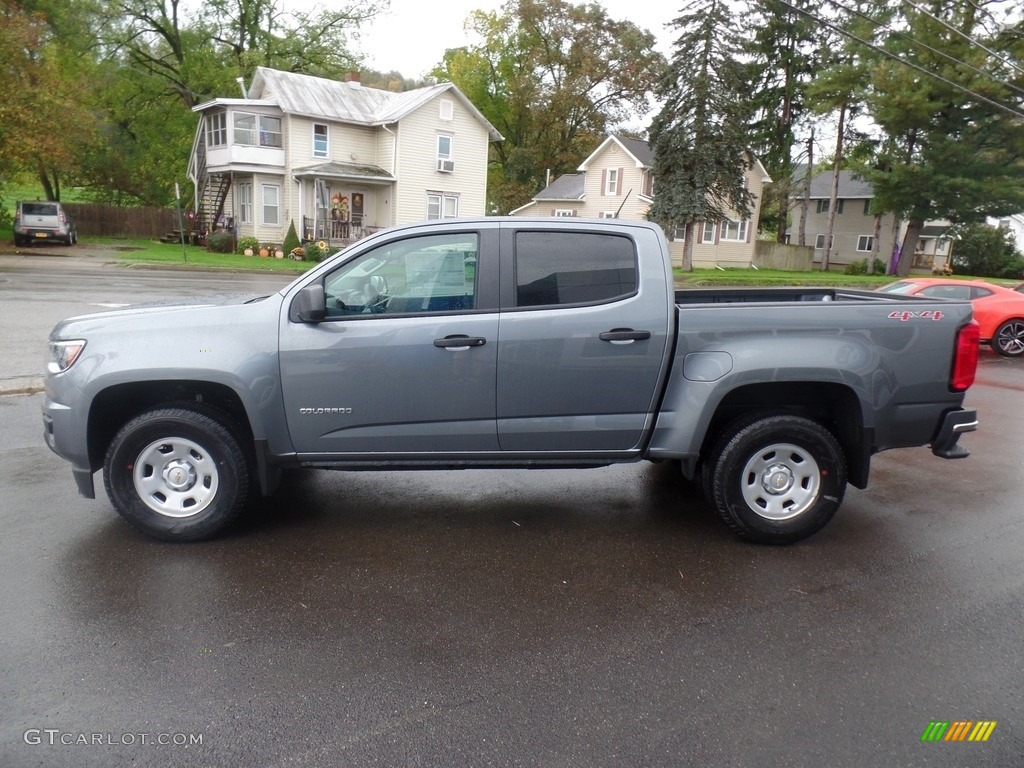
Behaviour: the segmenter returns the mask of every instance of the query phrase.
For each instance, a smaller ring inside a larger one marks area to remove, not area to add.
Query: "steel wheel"
[[[817,499],[820,487],[820,470],[817,463],[809,452],[795,444],[783,443],[768,446],[754,454],[746,464],[742,472],[741,484],[742,494],[752,511],[769,520],[778,521],[788,520],[806,511]]]
[[[182,437],[171,437],[152,442],[141,451],[134,464],[133,479],[135,489],[141,499],[149,508],[162,515],[174,518],[190,517],[201,512],[211,504],[217,493],[219,482],[219,475],[216,463],[207,451],[197,443]]]

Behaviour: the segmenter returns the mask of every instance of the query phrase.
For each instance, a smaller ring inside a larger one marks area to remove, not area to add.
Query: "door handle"
[[[601,333],[598,337],[604,341],[608,341],[614,343],[630,343],[637,340],[645,340],[651,337],[651,331],[637,331],[630,329],[614,329],[610,331]]]
[[[451,335],[440,339],[435,339],[433,343],[436,347],[454,350],[461,350],[485,345],[486,339],[482,337],[471,337],[464,335]]]

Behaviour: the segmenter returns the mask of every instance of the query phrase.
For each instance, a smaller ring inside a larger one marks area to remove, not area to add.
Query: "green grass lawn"
[[[311,268],[315,264],[306,261],[300,262],[289,259],[264,258],[237,254],[212,253],[199,246],[183,246],[179,243],[169,244],[153,240],[106,238],[81,238],[83,246],[100,245],[110,248],[116,257],[127,264],[157,264],[165,266],[185,266],[203,268],[274,271],[301,273]]]
[[[897,279],[887,275],[848,275],[838,272],[823,272],[819,270],[802,272],[760,269],[694,269],[688,273],[676,268],[674,274],[677,286],[686,287],[739,286],[755,287],[778,286],[822,286],[873,289]]]

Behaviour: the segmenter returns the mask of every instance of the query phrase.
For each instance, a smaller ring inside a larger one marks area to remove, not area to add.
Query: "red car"
[[[907,295],[919,295],[936,298],[968,299],[972,302],[974,318],[979,323],[981,341],[989,343],[996,352],[1005,356],[1014,357],[1024,354],[1024,293],[980,280],[963,280],[940,278],[905,278],[879,288],[880,291]]]

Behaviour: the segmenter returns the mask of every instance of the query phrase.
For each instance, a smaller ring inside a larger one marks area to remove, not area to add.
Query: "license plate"
[[[47,233],[37,232],[33,235],[37,238],[45,238],[48,236]]]

